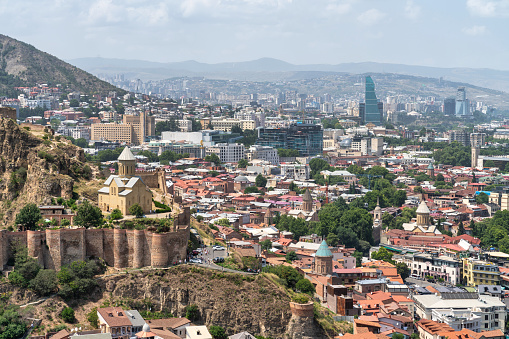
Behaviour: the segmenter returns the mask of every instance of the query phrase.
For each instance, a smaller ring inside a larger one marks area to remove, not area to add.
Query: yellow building
[[[474,260],[470,258],[463,258],[463,280],[467,286],[488,285],[498,285],[500,282],[500,272],[498,266],[492,263],[484,261]]]
[[[102,140],[123,142],[129,144],[139,145],[143,143],[146,136],[155,135],[155,121],[154,117],[149,117],[143,112],[139,115],[123,115],[123,124],[111,123],[99,123],[91,125],[91,140],[98,141]]]
[[[125,147],[118,159],[119,165],[119,175],[112,175],[105,181],[104,186],[98,192],[99,207],[104,211],[109,212],[115,209],[119,209],[123,215],[128,215],[130,207],[136,203],[140,205],[145,213],[149,212],[152,208],[152,193],[148,186],[143,181],[140,177],[135,175],[136,160],[129,148]]]

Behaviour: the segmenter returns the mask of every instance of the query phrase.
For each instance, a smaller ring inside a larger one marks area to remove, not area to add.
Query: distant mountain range
[[[28,44],[0,34],[0,95],[10,95],[14,93],[13,87],[28,86],[34,86],[39,83],[45,83],[51,86],[60,84],[66,89],[71,91],[76,90],[88,94],[108,94],[109,91],[126,92],[102,80],[47,53],[43,52]]]
[[[443,68],[371,62],[351,63],[344,63],[335,65],[321,64],[295,65],[281,60],[269,58],[263,58],[251,61],[210,64],[193,61],[163,63],[138,60],[112,59],[96,57],[69,60],[70,63],[95,75],[106,75],[123,74],[130,79],[153,80],[161,80],[166,78],[182,76],[202,76],[210,78],[259,81],[273,81],[300,78],[312,78],[333,72],[361,74],[368,73],[391,73],[436,78],[463,83],[468,83],[478,86],[503,91],[509,93],[509,71],[505,71],[489,69],[461,68]]]

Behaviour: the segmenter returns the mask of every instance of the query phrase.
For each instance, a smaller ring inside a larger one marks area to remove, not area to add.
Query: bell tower
[[[120,177],[130,177],[135,176],[136,160],[134,156],[128,147],[126,146],[118,158],[119,174]]]

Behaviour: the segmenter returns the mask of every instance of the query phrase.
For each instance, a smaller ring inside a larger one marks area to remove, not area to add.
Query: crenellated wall
[[[77,260],[83,260],[89,258],[103,258],[108,265],[119,269],[124,268],[137,268],[149,266],[164,267],[186,258],[187,245],[189,238],[189,227],[179,226],[176,231],[165,233],[154,233],[144,230],[104,229],[64,229],[39,231],[9,232],[5,230],[0,231],[0,271],[5,266],[12,255],[12,246],[18,243],[27,247],[29,255],[37,259],[40,265],[46,268],[59,270],[63,266]]]

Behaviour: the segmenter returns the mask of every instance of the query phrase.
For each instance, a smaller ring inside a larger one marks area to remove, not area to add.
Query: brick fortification
[[[188,208],[176,218],[173,231],[165,233],[155,233],[145,230],[105,229],[63,229],[39,231],[9,232],[4,230],[0,231],[0,271],[5,266],[12,255],[12,245],[18,243],[24,245],[28,248],[28,254],[38,260],[39,264],[45,268],[58,270],[63,266],[77,260],[83,260],[89,258],[103,258],[108,265],[119,269],[124,268],[139,268],[148,266],[157,267],[165,267],[186,258],[186,251],[189,238],[189,223],[185,224],[189,212]]]

